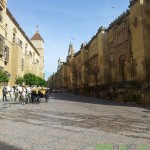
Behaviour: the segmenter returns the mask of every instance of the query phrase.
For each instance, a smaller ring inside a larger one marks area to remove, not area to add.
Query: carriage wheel
[[[37,103],[38,105],[41,101],[41,98],[39,96],[37,99]]]

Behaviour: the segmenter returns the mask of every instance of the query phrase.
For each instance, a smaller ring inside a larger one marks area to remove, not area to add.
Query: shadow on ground
[[[138,104],[130,102],[125,103],[116,101],[103,99],[91,97],[89,97],[81,95],[76,95],[68,93],[52,93],[50,99],[62,100],[67,101],[73,101],[77,102],[90,103],[95,104],[106,105],[121,106],[134,107],[138,107],[145,108],[149,110],[150,110],[150,108],[148,107],[142,106]]]
[[[11,145],[9,145],[3,142],[0,142],[0,150],[24,150],[22,149],[21,149]]]

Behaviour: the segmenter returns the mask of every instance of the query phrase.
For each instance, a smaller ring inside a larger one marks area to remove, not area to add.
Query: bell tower
[[[42,78],[44,78],[44,41],[40,34],[39,33],[38,29],[37,29],[36,33],[34,35],[31,39],[32,44],[33,44],[39,53],[40,54],[39,59],[39,76]],[[38,26],[36,27],[38,28]]]
[[[73,45],[71,42],[69,45],[68,53],[67,60],[71,58],[73,58],[74,54],[74,50]]]

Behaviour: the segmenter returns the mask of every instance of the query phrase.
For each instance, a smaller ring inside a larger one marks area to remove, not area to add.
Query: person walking
[[[26,103],[26,87],[24,86],[22,86],[22,91],[21,96],[23,101],[22,105],[25,105]]]
[[[20,97],[18,86],[17,85],[14,89],[15,101],[19,101]]]
[[[11,87],[10,92],[10,101],[14,101],[14,87]]]
[[[45,96],[45,100],[47,103],[50,97],[51,92],[49,88],[46,90]]]
[[[2,91],[3,95],[3,102],[5,98],[5,101],[7,101],[7,91],[8,93],[7,88],[8,87],[4,86]]]

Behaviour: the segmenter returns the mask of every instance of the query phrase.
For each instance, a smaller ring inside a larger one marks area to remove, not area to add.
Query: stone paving
[[[116,102],[103,100],[81,96],[77,95],[77,96],[71,94],[65,93],[56,93],[51,95],[49,102],[47,104],[43,101],[39,104],[33,104],[21,105],[21,102],[6,102],[0,101],[0,150],[112,150],[112,145],[114,150],[150,150],[150,110],[135,105],[118,103]]]

